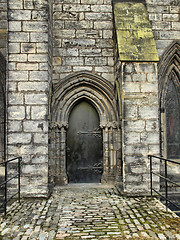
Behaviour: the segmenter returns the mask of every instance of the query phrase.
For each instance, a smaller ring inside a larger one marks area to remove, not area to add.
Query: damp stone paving
[[[6,240],[7,239],[19,240],[34,239],[44,240],[57,239],[73,240],[78,239],[100,239],[104,240],[115,239],[180,239],[180,218],[170,211],[166,211],[166,207],[155,198],[145,197],[136,197],[132,198],[121,196],[115,187],[98,184],[68,184],[70,185],[55,188],[49,199],[22,199],[20,204],[16,201],[9,205],[6,218],[1,213],[0,220],[0,239]]]

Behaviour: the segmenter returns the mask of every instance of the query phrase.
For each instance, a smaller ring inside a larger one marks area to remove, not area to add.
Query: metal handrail
[[[166,207],[168,207],[168,203],[172,204],[174,206],[179,210],[180,210],[180,207],[171,201],[168,197],[168,182],[169,182],[178,187],[180,187],[180,185],[173,181],[168,178],[167,163],[168,162],[175,164],[180,165],[180,163],[172,160],[167,159],[153,155],[148,155],[148,157],[150,161],[150,181],[151,187],[150,185],[151,191],[151,198],[153,194],[153,190],[155,192],[164,199],[165,199],[166,203]],[[155,158],[161,160],[165,162],[165,176],[162,175],[155,172],[153,172],[152,167],[152,158]],[[153,174],[164,180],[165,180],[165,197],[159,192],[155,189],[153,187]]]
[[[17,195],[18,195],[18,200],[20,204],[20,175],[21,171],[20,167],[21,168],[20,164],[22,160],[22,157],[17,157],[6,161],[0,162],[0,165],[4,165],[5,169],[5,174],[4,183],[3,181],[0,185],[0,187],[4,186],[5,187],[4,192],[4,199],[3,204],[0,205],[0,208],[3,208],[4,206],[4,213],[6,216],[7,208],[7,204],[11,199]],[[8,198],[7,197],[7,183],[10,182],[12,179],[16,179],[14,178],[18,178],[18,191],[13,195]],[[17,168],[18,173],[17,174],[13,176],[8,179],[8,175],[7,168],[8,163],[15,161],[16,160],[18,160],[18,170]]]

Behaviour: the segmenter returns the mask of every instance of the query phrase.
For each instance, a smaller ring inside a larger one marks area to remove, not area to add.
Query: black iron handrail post
[[[7,162],[5,162],[5,190],[4,188],[5,193],[4,196],[5,194],[4,201],[4,212],[6,216],[7,201]]]
[[[152,156],[148,156],[150,160],[150,177],[151,191],[151,198],[152,196],[152,186],[153,188],[152,183]]]
[[[21,170],[20,167],[20,163],[22,159],[22,157],[19,157],[18,160],[18,199],[20,204],[20,174]]]
[[[168,197],[168,188],[167,175],[167,160],[165,160],[165,187],[166,201],[166,209],[168,205],[168,199],[167,201]]]
[[[150,160],[150,176],[151,192],[151,196],[152,198],[152,193],[153,191],[164,199],[166,203],[166,208],[168,208],[168,205],[169,203],[175,207],[180,210],[180,206],[179,206],[171,201],[172,200],[168,199],[169,194],[168,193],[168,182],[172,183],[175,186],[180,187],[180,184],[177,183],[168,178],[168,171],[167,166],[169,162],[178,165],[180,165],[180,163],[178,162],[172,161],[174,160],[167,159],[153,155],[148,155],[148,159]],[[154,188],[153,189],[153,185],[152,176],[153,174],[157,176],[165,181],[165,196],[164,196],[158,191]],[[155,158],[161,160],[159,161],[164,161],[164,169],[165,171],[164,176],[158,173],[153,171],[152,163],[152,159]]]
[[[0,162],[0,165],[2,165],[6,168],[4,169],[5,171],[4,182],[2,183],[0,183],[0,187],[4,186],[4,198],[2,206],[1,204],[0,207],[4,209],[4,213],[6,216],[7,210],[7,204],[11,199],[17,195],[19,203],[20,203],[20,190],[21,192],[20,183],[21,169],[21,165],[22,157],[18,157],[2,162]],[[13,179],[14,179],[16,178],[18,182],[18,187],[17,185],[18,191],[16,193],[10,196],[8,196],[8,190],[7,185],[8,187],[8,182],[9,182]],[[12,176],[8,178],[8,163],[9,163],[16,160],[17,162],[17,174]]]

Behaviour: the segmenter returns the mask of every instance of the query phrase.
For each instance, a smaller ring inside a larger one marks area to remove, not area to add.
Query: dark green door
[[[67,172],[68,178],[70,183],[81,183],[96,182],[100,182],[101,177],[102,173],[102,133],[99,127],[99,117],[97,112],[93,106],[86,101],[82,101],[75,106],[72,111],[70,115],[69,122],[69,127],[67,133]]]

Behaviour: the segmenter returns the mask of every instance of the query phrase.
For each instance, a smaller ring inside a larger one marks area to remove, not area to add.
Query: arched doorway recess
[[[69,119],[73,110],[79,103],[84,102],[88,103],[97,112],[99,119],[99,129],[102,133],[102,145],[103,150],[102,163],[102,169],[103,173],[100,182],[103,183],[115,183],[119,177],[121,172],[121,158],[120,153],[121,145],[120,126],[120,122],[118,118],[118,114],[115,97],[114,96],[114,87],[104,79],[96,75],[94,75],[88,72],[79,72],[67,77],[57,85],[53,91],[52,97],[50,133],[49,178],[51,182],[62,184],[68,183],[67,170],[67,131],[69,127]]]
[[[163,55],[158,66],[159,74],[159,86],[160,118],[159,116],[160,122],[160,152],[163,157],[179,162],[180,158],[180,67],[179,69],[180,63],[180,41],[176,41],[171,44],[167,50]],[[179,169],[178,170],[178,165],[176,166],[168,162],[167,168],[168,166],[168,176],[172,181],[177,182]],[[175,200],[176,196],[177,188],[170,186],[169,189],[169,195],[173,197]],[[165,191],[164,186],[164,180],[160,181],[161,191]],[[165,168],[162,162],[161,167],[162,174],[164,174],[164,170]]]
[[[178,129],[180,128],[179,124],[180,124],[179,118],[180,94],[180,71],[179,67],[180,63],[180,42],[174,41],[167,50],[162,57],[158,66],[159,74],[159,90],[160,112],[160,127],[161,125],[160,134],[160,147],[161,155],[165,157],[172,158],[180,158],[180,140],[178,135],[179,133]]]

